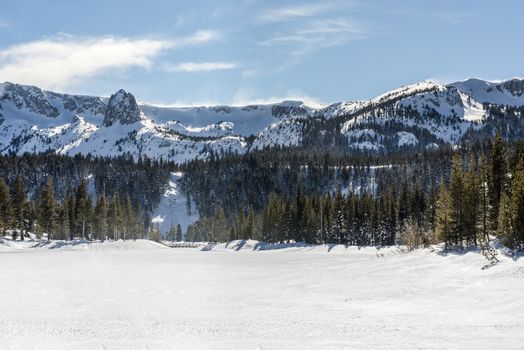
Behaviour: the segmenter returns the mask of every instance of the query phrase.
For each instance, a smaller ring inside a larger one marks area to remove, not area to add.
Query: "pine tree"
[[[514,242],[513,237],[514,237],[513,230],[511,210],[511,203],[510,198],[504,190],[501,195],[499,205],[499,211],[497,227],[497,235],[503,238],[504,243],[509,246],[513,246]]]
[[[212,229],[211,227],[212,234],[211,241],[216,242],[221,242],[225,241],[228,233],[227,227],[227,223],[223,208],[220,206],[215,209],[214,216],[212,220]]]
[[[176,228],[175,226],[171,224],[166,238],[170,241],[176,241]]]
[[[449,193],[451,201],[451,214],[450,218],[451,222],[451,228],[452,242],[456,245],[461,245],[464,238],[464,232],[465,226],[464,219],[465,215],[464,204],[464,197],[465,193],[464,186],[464,173],[462,167],[462,159],[459,155],[455,155],[453,159]]]
[[[188,225],[186,233],[185,241],[188,242],[194,242],[196,241],[195,236],[193,223],[192,225]]]
[[[254,209],[253,206],[249,206],[247,218],[246,223],[246,238],[249,239],[258,239],[258,231],[257,226]]]
[[[118,192],[115,192],[109,206],[108,213],[108,219],[109,225],[108,230],[111,234],[113,240],[117,240],[120,239],[122,223],[123,219],[122,218],[122,211],[119,197]],[[147,224],[146,227],[150,227]]]
[[[358,196],[352,193],[347,196],[345,205],[346,211],[346,226],[345,224],[346,232],[346,243],[352,245],[356,244],[357,229],[358,223]]]
[[[21,230],[21,240],[24,240],[24,229],[26,226],[25,222],[27,214],[27,197],[23,180],[21,176],[17,175],[14,182],[13,187],[12,199],[14,216],[14,223],[16,228]]]
[[[292,207],[290,202],[286,200],[285,199],[285,203],[282,218],[282,225],[281,223],[282,231],[282,237],[281,241],[285,241],[288,242],[292,240],[293,230],[294,217]]]
[[[424,192],[419,178],[416,178],[415,184],[411,198],[412,202],[410,212],[411,210],[411,216],[415,218],[419,227],[422,224],[424,211],[425,211],[425,204],[426,204]]]
[[[86,224],[85,228],[87,237],[91,242],[93,239],[94,235],[95,217],[94,213],[93,200],[91,196],[92,195],[88,195],[85,205]]]
[[[477,236],[485,243],[489,242],[489,238],[490,228],[493,226],[491,222],[490,212],[489,197],[489,190],[488,183],[489,179],[488,166],[487,161],[484,155],[481,155],[479,163],[480,163],[479,171],[478,172],[480,177],[479,180],[479,196],[478,194],[479,202],[477,216],[477,221],[476,226],[477,232]]]
[[[463,216],[462,221],[464,238],[468,245],[477,245],[477,228],[476,226],[478,221],[477,216],[479,214],[480,196],[479,190],[480,186],[475,169],[471,168],[466,172],[464,177],[463,200]]]
[[[182,229],[180,224],[177,224],[176,229],[176,241],[181,242],[183,240],[182,233]]]
[[[70,224],[69,209],[68,205],[69,201],[64,199],[60,213],[60,228],[58,232],[59,235],[58,235],[57,239],[66,240],[69,238],[70,232]]]
[[[395,190],[391,189],[388,193],[386,203],[387,216],[386,223],[386,236],[384,239],[382,244],[387,245],[394,245],[396,241],[397,220],[397,216],[395,198]]]
[[[80,184],[76,191],[74,210],[75,210],[74,215],[75,229],[78,234],[82,239],[86,239],[88,228],[89,214],[89,207],[87,189],[87,183],[85,179],[82,179]]]
[[[429,232],[435,232],[435,225],[436,205],[437,189],[433,181],[432,182],[426,200],[424,215],[423,214],[424,220],[424,229]]]
[[[398,204],[398,216],[400,223],[401,223],[409,217],[411,212],[411,207],[410,203],[411,203],[410,193],[407,182],[405,181],[404,181],[401,188],[400,193]]]
[[[305,199],[302,190],[302,184],[300,175],[298,175],[297,180],[295,192],[295,200],[293,205],[292,232],[292,239],[297,242],[302,240],[302,236],[303,227],[302,227],[305,207]]]
[[[144,218],[144,214],[143,214],[141,205],[138,203],[136,208],[135,217],[135,231],[133,237],[134,240],[143,238],[145,233]]]
[[[272,223],[273,225],[271,214],[272,214],[273,202],[271,196],[268,203],[265,207],[263,211],[262,218],[262,225],[261,229],[262,235],[261,239],[265,242],[271,242],[273,241],[272,232]]]
[[[129,237],[129,236],[134,235],[135,227],[135,217],[130,196],[127,193],[124,207],[123,218],[123,238],[124,240]]]
[[[41,225],[43,229],[47,234],[48,240],[54,239],[52,238],[58,225],[57,220],[57,206],[56,201],[54,195],[54,190],[52,180],[49,176],[40,193],[39,202],[39,220]]]
[[[246,222],[244,208],[241,202],[239,208],[238,208],[238,212],[236,218],[236,225],[235,223],[236,229],[236,239],[246,239],[245,234],[245,220]]]
[[[75,204],[75,199],[72,193],[67,197],[67,204],[66,206],[68,210],[69,226],[69,238],[71,241],[74,240],[74,236],[76,231],[76,224],[75,215],[76,211]]]
[[[347,242],[345,223],[344,212],[344,203],[342,194],[340,188],[338,188],[335,195],[333,210],[333,219],[331,233],[329,240],[331,243],[346,244]]]
[[[143,227],[144,237],[145,239],[149,239],[149,233],[151,229],[151,221],[152,219],[149,213],[147,212],[146,212],[143,217]],[[110,222],[109,232],[113,232],[112,225]],[[112,211],[109,216],[112,220],[113,215]],[[113,210],[113,205],[110,206],[111,211]]]
[[[9,192],[9,188],[3,179],[0,179],[0,220],[2,224],[1,229],[3,234],[5,234],[6,230],[10,228],[12,224],[13,218],[13,212],[12,203]]]
[[[323,225],[322,239],[324,243],[333,243],[329,240],[332,236],[331,232],[333,219],[333,212],[331,196],[327,195],[322,203],[323,207],[322,213],[323,217],[322,221]]]
[[[517,247],[524,243],[524,155],[522,155],[518,161],[511,184],[511,194],[510,211],[512,228],[511,232],[512,234],[510,246]]]
[[[493,229],[496,230],[499,213],[499,204],[502,193],[507,185],[507,179],[506,174],[508,173],[507,160],[507,148],[501,133],[498,131],[493,145],[491,158],[490,191],[489,191],[491,199],[491,212],[492,222],[494,226]]]
[[[302,218],[302,222],[300,223],[301,231],[301,241],[309,244],[314,243],[314,237],[317,230],[316,219],[317,215],[314,209],[314,205],[311,199],[306,197],[304,203],[304,214]]]
[[[103,242],[107,236],[108,232],[108,211],[105,196],[103,193],[98,197],[95,209],[94,230],[97,237]]]
[[[35,202],[27,200],[25,203],[24,209],[25,215],[24,225],[24,229],[26,233],[33,231],[33,232],[36,231],[37,219],[37,213],[36,209]]]
[[[447,246],[452,243],[453,238],[452,229],[452,207],[451,198],[449,193],[443,181],[442,181],[440,185],[439,190],[437,197],[436,208],[436,235],[438,240],[445,242]]]

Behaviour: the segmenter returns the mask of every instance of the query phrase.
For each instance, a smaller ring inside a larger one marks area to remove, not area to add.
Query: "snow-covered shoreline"
[[[443,255],[429,249],[419,249],[406,253],[397,248],[378,248],[334,247],[327,253],[327,246],[253,250],[255,242],[247,240],[239,250],[239,242],[214,246],[212,250],[199,248],[170,248],[148,240],[95,243],[77,240],[76,244],[43,243],[35,248],[35,242],[17,243],[19,249],[0,244],[0,261],[2,268],[0,287],[0,342],[2,349],[251,349],[397,349],[402,348],[445,349],[520,349],[524,340],[524,301],[521,296],[524,289],[524,260],[501,256],[501,262],[488,269],[482,269],[486,259],[476,251]]]
[[[315,253],[370,254],[379,257],[410,252],[408,248],[400,245],[388,246],[359,246],[336,244],[308,244],[300,242],[274,243],[269,243],[256,240],[237,240],[220,243],[198,242],[179,242],[163,241],[159,243],[149,240],[142,239],[132,240],[107,240],[103,242],[96,240],[91,241],[79,239],[73,241],[37,239],[15,240],[9,238],[0,238],[0,251],[35,250],[113,250],[137,250],[161,248],[186,248],[204,251],[251,251],[255,252],[272,251],[304,252]],[[459,255],[470,253],[481,255],[481,250],[477,247],[471,247],[460,249],[446,250],[444,244],[437,244],[424,248],[415,249],[442,255],[454,254]],[[524,253],[511,250],[495,239],[491,242],[491,246],[496,252],[497,256],[515,260],[524,257]]]

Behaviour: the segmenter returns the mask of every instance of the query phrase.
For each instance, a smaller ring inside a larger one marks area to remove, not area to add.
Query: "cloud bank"
[[[19,44],[12,46],[0,51],[0,81],[11,81],[24,84],[32,84],[49,89],[63,89],[69,87],[79,80],[95,76],[113,69],[125,70],[134,67],[147,69],[151,67],[154,61],[163,51],[202,44],[219,38],[219,33],[211,31],[200,31],[189,36],[171,40],[141,39],[109,36],[103,37],[79,37],[64,35],[42,40]]]

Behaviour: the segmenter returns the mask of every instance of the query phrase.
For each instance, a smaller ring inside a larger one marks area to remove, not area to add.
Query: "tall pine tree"
[[[45,232],[47,233],[48,241],[54,238],[55,231],[58,227],[57,216],[57,206],[54,194],[54,191],[52,179],[48,176],[46,183],[40,192],[39,203],[39,218],[40,224]]]
[[[16,176],[13,186],[12,198],[14,217],[14,221],[15,227],[21,231],[21,240],[24,240],[25,235],[24,230],[26,227],[26,219],[28,215],[27,210],[27,195],[25,191],[24,181],[20,175]]]

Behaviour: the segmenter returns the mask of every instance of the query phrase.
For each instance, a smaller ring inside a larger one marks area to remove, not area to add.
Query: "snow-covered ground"
[[[498,265],[483,270],[486,260],[476,252],[443,255],[427,248],[404,254],[399,248],[294,247],[275,246],[282,249],[261,250],[257,242],[237,242],[217,246],[207,251],[189,248],[169,248],[149,241],[93,243],[77,242],[73,244],[60,242],[43,243],[34,248],[35,242],[17,243],[7,241],[0,245],[0,349],[417,349],[522,349],[524,340],[524,258],[513,260],[503,255]]]

